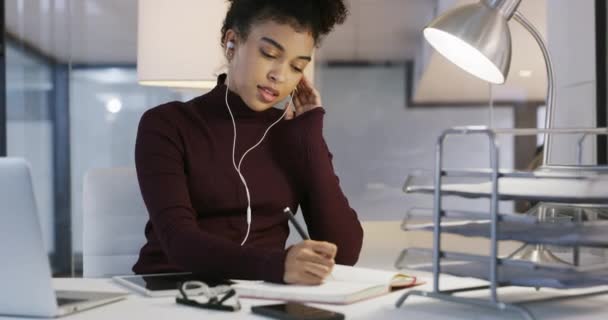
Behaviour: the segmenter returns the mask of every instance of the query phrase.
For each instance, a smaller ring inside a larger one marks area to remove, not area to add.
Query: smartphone
[[[277,319],[288,320],[341,320],[345,319],[344,314],[332,311],[309,306],[300,303],[290,302],[285,303],[269,305],[253,306],[251,309],[253,313],[266,316]]]

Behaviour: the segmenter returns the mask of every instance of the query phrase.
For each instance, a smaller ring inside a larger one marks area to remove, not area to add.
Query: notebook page
[[[364,268],[341,265],[336,264],[333,269],[332,274],[333,279],[331,278],[327,281],[348,282],[357,282],[371,284],[381,284],[388,287],[392,280],[400,274],[396,272]]]
[[[351,302],[365,296],[377,295],[386,292],[386,285],[380,286],[375,286],[368,283],[335,281],[329,280],[317,286],[297,285],[287,285],[254,281],[238,281],[233,286],[239,295],[246,297],[253,297],[282,300],[292,300],[333,303],[339,304]]]

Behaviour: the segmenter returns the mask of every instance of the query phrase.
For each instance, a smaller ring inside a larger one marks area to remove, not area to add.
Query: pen
[[[300,236],[305,240],[310,240],[310,238],[306,232],[301,226],[295,218],[294,214],[293,213],[288,206],[283,211],[287,214],[290,221],[296,229]]]

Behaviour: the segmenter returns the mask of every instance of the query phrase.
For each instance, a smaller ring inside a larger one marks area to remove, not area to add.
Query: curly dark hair
[[[226,34],[229,29],[237,30],[241,38],[246,40],[252,24],[260,21],[271,20],[283,24],[288,24],[300,31],[307,30],[311,32],[316,46],[318,46],[322,37],[328,34],[336,24],[342,24],[345,20],[348,14],[348,10],[345,5],[343,0],[226,0],[231,3],[221,30],[221,36],[222,46],[224,46]]]

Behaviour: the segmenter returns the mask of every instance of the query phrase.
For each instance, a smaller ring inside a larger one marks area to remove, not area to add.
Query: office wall
[[[443,130],[453,126],[488,125],[488,112],[486,108],[468,107],[408,108],[405,101],[405,67],[339,68],[325,68],[319,71],[319,84],[327,110],[324,134],[335,156],[334,163],[343,187],[353,206],[364,220],[380,220],[401,219],[408,207],[415,205],[429,206],[431,197],[407,196],[401,191],[406,176],[416,169],[426,169],[430,176],[433,170],[435,141]],[[455,138],[447,139],[445,165],[451,167],[488,167],[487,139],[481,137]],[[502,150],[500,160],[502,167],[511,168],[513,163],[513,140],[507,137],[501,140]],[[500,127],[513,127],[513,113],[510,108],[499,108],[495,114],[495,126]],[[454,206],[461,201],[455,201]]]
[[[596,127],[596,84],[595,29],[594,0],[550,0],[548,4],[548,46],[551,53],[555,69],[556,85],[556,98],[555,127]],[[552,145],[551,162],[563,164],[576,164],[576,147],[579,136],[556,136]],[[584,145],[583,163],[591,164],[596,162],[596,137],[588,137]]]
[[[405,66],[349,67],[325,67],[317,69],[315,81],[321,93],[326,112],[324,127],[324,135],[334,156],[334,166],[344,192],[362,221],[371,223],[372,229],[385,228],[389,240],[400,226],[385,222],[403,219],[407,210],[413,207],[431,208],[432,196],[406,195],[401,191],[407,174],[423,169],[425,176],[415,181],[431,183],[430,177],[433,171],[435,142],[443,130],[453,126],[474,125],[487,125],[489,120],[488,109],[481,107],[456,107],[450,106],[427,108],[410,108],[406,105],[405,92]],[[454,137],[447,140],[445,165],[453,168],[488,167],[487,138],[475,137],[462,138]],[[479,210],[487,210],[489,201],[448,198],[445,204],[452,208]],[[501,167],[513,168],[513,140],[510,136],[499,139],[502,152],[500,157]],[[512,108],[498,108],[495,112],[495,126],[500,127],[512,127],[514,119]],[[382,255],[384,260],[396,258],[402,244],[397,244],[392,248],[385,248],[391,253]],[[295,243],[300,239],[292,233],[287,243]],[[505,210],[512,208],[511,203],[504,203]],[[374,242],[383,240],[377,238],[366,240]]]

